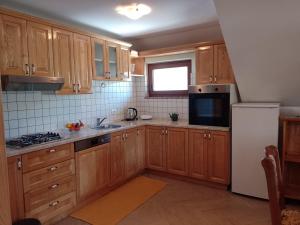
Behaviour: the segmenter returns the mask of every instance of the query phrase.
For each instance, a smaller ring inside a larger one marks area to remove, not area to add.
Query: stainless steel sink
[[[106,124],[104,125],[99,126],[97,127],[92,128],[98,130],[109,129],[114,129],[122,127],[121,125],[115,124]]]

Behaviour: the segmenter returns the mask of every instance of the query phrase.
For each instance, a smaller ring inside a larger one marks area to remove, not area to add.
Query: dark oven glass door
[[[229,125],[230,101],[230,97],[229,93],[203,93],[201,94],[189,94],[189,124],[201,125],[218,126],[228,127]]]

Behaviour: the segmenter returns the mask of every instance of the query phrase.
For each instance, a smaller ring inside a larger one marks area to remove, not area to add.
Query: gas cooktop
[[[26,147],[32,145],[44,143],[61,139],[62,138],[59,133],[53,132],[48,132],[46,133],[41,133],[26,135],[24,135],[18,138],[11,139],[6,142],[6,144],[8,147],[18,149]]]

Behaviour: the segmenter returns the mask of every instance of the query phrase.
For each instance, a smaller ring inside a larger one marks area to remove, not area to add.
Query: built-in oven
[[[236,102],[233,97],[234,93],[232,91],[233,86],[229,84],[228,85],[218,84],[214,84],[210,85],[203,85],[189,86],[189,124],[196,125],[218,126],[225,127],[230,127],[230,120],[231,104]]]

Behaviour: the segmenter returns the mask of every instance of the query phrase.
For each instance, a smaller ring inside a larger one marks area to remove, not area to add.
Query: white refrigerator
[[[265,176],[261,161],[264,156],[264,148],[269,145],[278,145],[279,115],[279,103],[240,103],[232,105],[232,192],[255,197],[266,199],[268,198],[266,179]]]

